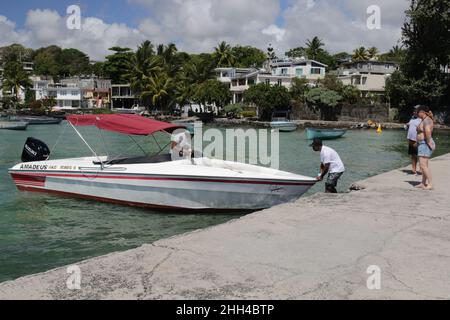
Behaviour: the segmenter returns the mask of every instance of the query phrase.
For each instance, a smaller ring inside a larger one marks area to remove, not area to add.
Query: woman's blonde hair
[[[428,117],[430,117],[434,122],[434,115],[432,111],[430,111],[426,113]]]

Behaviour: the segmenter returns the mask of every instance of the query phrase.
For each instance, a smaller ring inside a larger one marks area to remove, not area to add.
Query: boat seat
[[[161,154],[163,155],[147,156],[138,157],[130,158],[125,158],[109,160],[108,160],[102,163],[104,164],[112,165],[121,164],[137,164],[152,163],[156,163],[169,162],[172,160],[170,154]],[[95,162],[93,163],[97,165],[102,164],[99,162]]]
[[[110,160],[104,161],[103,164],[110,165],[123,164],[136,164],[155,163],[159,163],[168,162],[172,161],[172,158],[170,154],[160,154],[162,155],[145,156],[129,158],[112,159]],[[194,151],[193,156],[195,158],[199,158],[203,157],[203,153],[198,151]],[[96,165],[98,165],[102,164],[101,162],[96,161],[92,162]]]

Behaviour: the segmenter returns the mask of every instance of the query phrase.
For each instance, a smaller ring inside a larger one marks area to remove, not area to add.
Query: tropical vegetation
[[[228,87],[216,80],[215,68],[262,68],[269,59],[276,59],[277,55],[271,44],[265,51],[249,46],[232,45],[224,41],[217,44],[210,53],[192,54],[179,51],[175,44],[155,44],[150,41],[145,41],[136,48],[112,47],[103,62],[94,62],[84,53],[76,49],[50,46],[33,50],[18,44],[0,48],[2,90],[8,94],[1,99],[3,107],[14,107],[20,103],[19,90],[25,90],[26,104],[30,105],[34,99],[28,74],[21,65],[25,62],[34,62],[34,73],[59,81],[62,77],[92,75],[111,79],[114,84],[130,84],[134,93],[148,109],[169,112],[176,106],[194,103],[206,106],[213,104],[233,116],[240,116],[247,110],[241,105],[229,105],[232,98]],[[288,110],[294,101],[315,106],[323,110],[330,110],[343,103],[359,104],[367,102],[372,97],[363,97],[356,87],[344,84],[329,71],[336,70],[341,63],[349,61],[363,61],[372,60],[397,62],[401,68],[387,80],[386,93],[390,105],[400,108],[400,115],[409,115],[412,106],[421,103],[437,108],[450,105],[450,40],[448,33],[450,22],[450,0],[411,1],[402,30],[402,40],[386,52],[380,52],[379,48],[361,45],[348,52],[329,53],[324,40],[317,36],[311,38],[286,52],[287,57],[312,59],[327,65],[328,76],[312,84],[301,78],[294,79],[289,90],[283,86],[263,84],[252,85],[243,95],[245,104],[257,106],[260,118],[269,119],[273,110]]]
[[[437,110],[445,108],[449,112],[450,100],[450,73],[448,69],[450,65],[450,39],[449,35],[450,19],[450,0],[436,0],[422,1],[412,0],[409,8],[406,13],[406,21],[402,29],[403,41],[402,58],[400,62],[400,70],[394,73],[387,82],[386,91],[392,105],[398,107],[401,115],[405,118],[412,112],[412,106],[419,104],[426,104]],[[401,50],[398,46],[395,50]]]

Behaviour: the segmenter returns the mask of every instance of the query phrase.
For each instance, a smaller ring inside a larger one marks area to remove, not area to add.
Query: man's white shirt
[[[345,171],[345,167],[339,155],[336,151],[331,148],[326,146],[322,146],[322,149],[320,155],[321,162],[325,165],[330,164],[329,174],[330,173],[341,173]]]

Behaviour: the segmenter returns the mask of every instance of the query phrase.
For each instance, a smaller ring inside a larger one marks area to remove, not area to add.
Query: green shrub
[[[37,109],[43,108],[43,106],[42,101],[38,100],[39,101],[32,101],[29,106],[30,108],[34,110]]]
[[[229,117],[235,117],[241,113],[242,113],[244,108],[243,104],[239,103],[235,104],[231,104],[224,107],[224,111],[227,115]]]
[[[112,114],[115,112],[110,111],[112,110],[106,109],[93,109],[93,112],[91,113],[96,114]]]
[[[256,111],[244,111],[240,113],[242,117],[243,116],[245,118],[252,118],[257,116]]]

